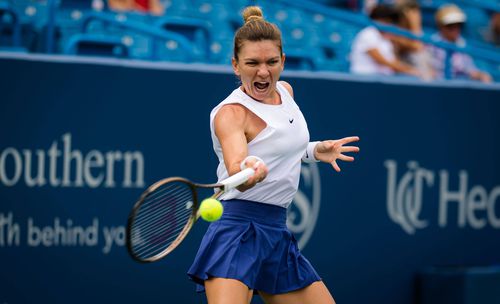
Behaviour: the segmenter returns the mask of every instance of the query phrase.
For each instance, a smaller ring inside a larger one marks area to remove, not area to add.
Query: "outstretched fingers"
[[[356,153],[360,151],[359,147],[353,146],[344,146],[344,145],[355,142],[359,141],[359,137],[357,136],[349,136],[351,137],[346,137],[338,140],[336,144],[340,145],[339,153],[336,159],[332,161],[331,164],[334,169],[338,172],[342,171],[341,170],[337,163],[337,159],[343,161],[352,162],[356,159],[354,157],[343,154],[344,153],[348,153],[352,152]]]
[[[351,162],[354,161],[354,157],[350,156],[345,156],[347,155],[340,154],[338,158],[339,159],[343,161],[347,161]]]
[[[331,164],[335,171],[336,170],[338,172],[342,171],[341,170],[336,161],[337,160],[333,160],[331,163]]]
[[[345,137],[341,139],[338,140],[341,145],[347,144],[353,142],[359,141],[359,137],[357,136],[352,136],[348,137]]]
[[[351,146],[344,146],[341,148],[341,152],[354,152],[356,153],[360,151],[359,147]]]

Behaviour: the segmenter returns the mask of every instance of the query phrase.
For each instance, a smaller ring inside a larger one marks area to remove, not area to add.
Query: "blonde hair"
[[[265,20],[261,8],[256,6],[250,6],[245,8],[242,14],[243,15],[244,25],[237,30],[234,39],[234,58],[238,61],[238,55],[242,46],[245,41],[256,41],[269,40],[277,42],[280,50],[280,55],[282,55],[282,40],[280,31],[276,25]]]

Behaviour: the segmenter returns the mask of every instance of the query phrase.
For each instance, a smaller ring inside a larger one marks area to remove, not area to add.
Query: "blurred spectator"
[[[161,15],[164,13],[164,9],[159,0],[108,0],[108,4],[110,9],[116,11],[124,12],[133,11],[138,11],[144,13],[149,13],[155,15]]]
[[[399,59],[417,69],[424,79],[431,79],[435,78],[435,74],[432,65],[430,54],[425,48],[423,43],[419,40],[411,39],[401,36],[395,36],[392,40],[395,46],[396,52]],[[422,27],[422,17],[419,4],[414,0],[399,1],[396,7],[398,10],[400,15],[399,22],[399,27],[409,31],[417,36],[421,36],[423,32]]]
[[[462,47],[466,45],[466,41],[461,35],[461,31],[463,26],[466,21],[466,16],[458,6],[450,4],[451,5],[443,5],[436,13],[435,18],[439,32],[432,36],[432,40],[451,43]],[[451,56],[451,78],[467,78],[484,82],[491,82],[491,77],[489,74],[479,70],[470,56],[464,53],[457,52],[453,52]],[[428,49],[432,56],[433,66],[439,78],[443,78],[445,74],[446,51],[440,48],[433,46],[428,46]]]
[[[350,72],[360,74],[371,74],[392,75],[396,73],[403,73],[416,76],[419,76],[418,71],[412,67],[400,61],[396,56],[393,44],[391,40],[394,36],[388,33],[382,32],[373,26],[368,26],[357,34],[352,44],[350,57],[351,61]],[[388,25],[397,25],[399,21],[399,13],[393,8],[386,5],[379,5],[374,8],[370,14],[370,18],[377,22]]]

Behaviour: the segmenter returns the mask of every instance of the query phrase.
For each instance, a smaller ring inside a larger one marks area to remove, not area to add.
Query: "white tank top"
[[[255,201],[284,207],[288,207],[295,195],[299,184],[301,165],[301,159],[307,147],[309,140],[309,134],[306,122],[299,108],[285,87],[278,82],[277,90],[281,97],[281,105],[271,105],[258,102],[247,95],[239,88],[235,89],[229,96],[212,110],[210,117],[211,134],[214,150],[219,160],[217,172],[219,182],[229,176],[225,166],[220,143],[215,133],[214,124],[214,119],[219,109],[225,104],[241,104],[264,121],[267,125],[248,145],[248,154],[260,157],[265,163],[269,170],[267,177],[254,187],[243,192],[234,189],[223,194],[219,199],[241,199]]]

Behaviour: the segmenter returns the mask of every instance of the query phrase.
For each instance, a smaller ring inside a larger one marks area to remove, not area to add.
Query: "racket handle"
[[[227,191],[236,187],[246,182],[251,176],[255,174],[255,170],[252,168],[247,168],[232,176],[220,182],[220,183],[224,185],[224,191]]]

